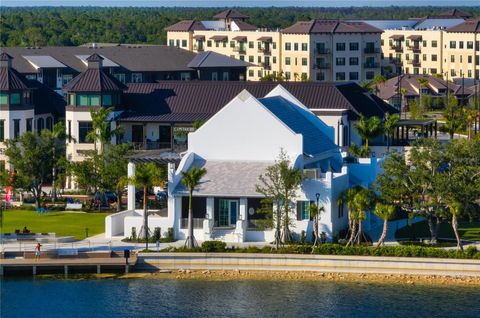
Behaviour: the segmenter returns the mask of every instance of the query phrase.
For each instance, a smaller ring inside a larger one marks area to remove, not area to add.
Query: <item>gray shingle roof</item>
[[[201,180],[199,185],[194,191],[193,196],[216,196],[227,195],[237,197],[263,197],[260,193],[256,192],[255,185],[259,183],[259,176],[265,173],[267,167],[275,163],[273,162],[237,161],[206,161],[202,159],[196,158],[191,167],[206,168],[207,172]],[[180,182],[175,189],[173,193],[180,194],[187,194],[188,192],[184,185]]]
[[[225,55],[220,54],[212,51],[205,51],[198,54],[187,66],[191,68],[202,68],[233,67],[247,67],[251,65],[251,64],[244,61],[238,60]]]
[[[303,135],[303,148],[304,154],[311,155],[315,155],[323,153],[327,151],[336,149],[338,148],[320,129],[314,122],[319,120],[317,117],[280,96],[276,96],[274,97],[262,98],[258,100],[280,120],[294,132]]]

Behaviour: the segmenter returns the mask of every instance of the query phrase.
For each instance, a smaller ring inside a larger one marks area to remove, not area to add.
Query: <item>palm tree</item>
[[[201,178],[206,174],[207,170],[203,168],[194,167],[188,171],[183,173],[182,182],[184,186],[188,188],[189,194],[189,198],[188,221],[188,235],[186,239],[185,244],[187,248],[193,248],[197,246],[195,238],[194,239],[193,222],[192,199],[194,190],[200,183]]]
[[[378,241],[377,247],[383,245],[388,231],[388,221],[393,218],[395,210],[395,207],[391,205],[381,204],[383,203],[377,203],[375,207],[374,213],[379,217],[383,219],[384,221],[382,233]]]
[[[375,94],[377,94],[378,96],[379,90],[379,85],[384,84],[386,82],[386,78],[382,75],[380,74],[376,74],[378,75],[375,75],[372,81],[375,87]]]
[[[429,83],[428,79],[424,78],[424,77],[417,78],[420,85],[419,96],[419,104],[421,109],[424,109],[424,107],[422,99],[422,89],[428,87]]]
[[[366,217],[366,211],[372,208],[374,204],[374,195],[373,191],[366,189],[362,187],[356,194],[354,198],[354,204],[357,209],[355,216],[357,220],[358,224],[357,244],[360,244],[363,236],[362,229],[362,224]]]
[[[405,109],[404,109],[406,105],[406,95],[408,92],[409,91],[405,88],[403,86],[400,90],[401,98],[401,112],[405,112]]]
[[[400,116],[397,114],[390,115],[392,114],[387,113],[385,119],[385,121],[383,127],[384,132],[387,138],[387,149],[389,149],[390,145],[390,140],[395,130],[396,125],[397,125],[400,120]]]
[[[363,81],[359,83],[359,87],[360,86],[364,89],[372,93],[374,92],[374,91],[371,85],[372,85],[372,82],[368,81]]]
[[[362,186],[355,186],[357,187],[350,188],[342,192],[337,200],[337,204],[340,205],[347,204],[348,212],[348,223],[350,235],[349,239],[347,242],[347,246],[353,243],[356,233],[356,223],[355,221],[356,217],[355,212],[356,214],[357,208],[356,201],[354,200],[356,195],[360,190]]]
[[[61,152],[63,147],[65,147],[65,141],[67,137],[72,139],[72,137],[67,135],[65,126],[63,122],[59,122],[54,125],[53,129],[50,133],[53,141],[52,146],[52,159],[54,163],[52,170],[52,201],[55,202],[57,196],[56,193],[56,185],[57,171],[58,167],[57,162],[59,158],[57,158],[58,152]]]
[[[123,130],[120,126],[112,130],[110,125],[109,117],[113,110],[113,107],[107,108],[103,108],[103,107],[97,110],[91,108],[90,113],[92,120],[92,129],[87,135],[87,140],[88,140],[94,143],[95,150],[97,150],[97,142],[100,147],[100,154],[103,155],[104,145],[111,141],[112,137],[117,136],[121,134]]]
[[[461,203],[457,202],[452,202],[449,206],[449,210],[452,216],[452,226],[457,242],[457,247],[461,250],[463,250],[463,245],[460,238],[458,231],[458,217],[461,213],[462,207]]]
[[[163,170],[153,163],[149,163],[147,164],[140,164],[136,165],[135,172],[135,176],[129,179],[129,182],[133,183],[134,185],[143,189],[143,209],[144,223],[143,228],[146,247],[145,249],[148,250],[148,243],[149,233],[148,222],[147,199],[147,195],[148,189],[154,186],[164,186],[164,178],[165,174]]]
[[[315,246],[318,244],[319,230],[318,225],[321,213],[325,211],[325,210],[324,206],[318,206],[315,204],[311,204],[309,207],[309,213],[313,220],[313,233],[314,237],[313,242],[313,246]]]
[[[369,140],[379,135],[382,131],[382,122],[378,117],[374,116],[367,118],[362,114],[359,121],[355,125],[359,135],[365,142],[365,148],[368,149],[369,147]]]

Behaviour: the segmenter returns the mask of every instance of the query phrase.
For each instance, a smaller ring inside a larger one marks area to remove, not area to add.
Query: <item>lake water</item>
[[[19,317],[162,317],[362,317],[476,317],[480,317],[480,289],[475,287],[421,286],[410,286],[381,284],[345,283],[322,281],[309,282],[293,281],[196,281],[149,279],[90,279],[82,280],[9,278],[1,281],[0,318]]]

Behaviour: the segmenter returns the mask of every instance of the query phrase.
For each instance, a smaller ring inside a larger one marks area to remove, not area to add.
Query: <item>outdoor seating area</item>
[[[420,138],[433,138],[437,139],[438,125],[437,120],[433,119],[419,120],[409,119],[400,120],[397,124],[396,129],[393,135],[392,142],[392,146],[408,146],[411,142],[416,140]]]

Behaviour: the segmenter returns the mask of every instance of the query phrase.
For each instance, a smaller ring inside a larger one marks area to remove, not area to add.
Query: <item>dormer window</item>
[[[8,94],[6,93],[0,93],[0,105],[7,105],[8,103]]]
[[[80,94],[78,95],[77,96],[77,106],[100,106],[100,96],[98,95],[92,95]]]
[[[10,94],[10,104],[13,105],[17,105],[21,104],[21,97],[20,93],[14,93]]]
[[[102,106],[112,106],[112,95],[102,95]]]

